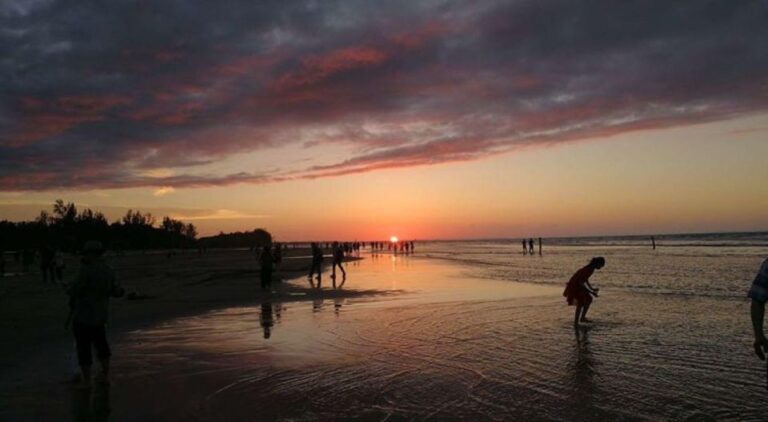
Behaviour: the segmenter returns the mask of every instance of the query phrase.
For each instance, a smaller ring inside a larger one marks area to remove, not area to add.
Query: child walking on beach
[[[572,306],[575,305],[576,309],[574,319],[574,326],[578,326],[580,322],[588,322],[586,315],[592,302],[592,296],[597,297],[599,289],[592,287],[589,282],[589,277],[593,274],[595,270],[603,268],[606,260],[602,257],[595,257],[584,267],[578,270],[571,278],[567,284],[563,294],[567,299],[568,304]]]

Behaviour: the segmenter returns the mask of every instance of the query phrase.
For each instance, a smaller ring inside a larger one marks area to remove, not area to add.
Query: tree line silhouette
[[[53,248],[68,252],[79,251],[86,241],[95,239],[103,242],[109,249],[123,250],[196,247],[197,228],[193,225],[165,216],[159,226],[155,227],[156,220],[153,214],[130,210],[119,220],[110,224],[103,213],[88,208],[78,211],[76,204],[58,199],[53,205],[51,213],[43,209],[33,221],[13,222],[5,220],[0,221],[0,250],[12,250],[35,249],[44,247]]]
[[[51,212],[44,210],[32,221],[13,222],[6,220],[0,221],[0,252],[5,251],[35,250],[43,248],[56,249],[66,252],[78,252],[88,240],[100,240],[108,249],[117,251],[128,250],[199,248],[226,248],[262,246],[272,241],[271,233],[261,228],[249,232],[221,233],[217,235],[198,239],[197,229],[193,224],[174,219],[168,216],[163,217],[159,225],[152,213],[143,213],[139,210],[130,209],[118,220],[110,223],[103,213],[87,208],[78,211],[76,204],[59,199],[53,204]]]

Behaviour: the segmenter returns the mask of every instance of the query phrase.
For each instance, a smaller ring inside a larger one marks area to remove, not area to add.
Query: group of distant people
[[[30,249],[17,250],[14,254],[14,259],[17,264],[21,263],[23,273],[29,273],[35,262],[39,260],[39,267],[41,271],[42,279],[43,283],[63,283],[64,272],[66,265],[63,253],[57,248],[53,248],[48,246],[43,246],[37,251]],[[5,276],[6,266],[5,253],[0,250],[0,276]]]
[[[535,242],[533,238],[527,239],[529,240],[523,239],[521,240],[523,253],[524,254],[534,255],[535,251]],[[539,250],[539,255],[543,254],[542,253],[542,238],[538,238]]]
[[[390,252],[399,253],[397,252],[408,254],[415,252],[415,245],[413,241],[401,241],[394,241],[384,242],[382,241],[370,242],[369,246],[372,253],[376,253],[380,251],[384,251],[385,249]]]
[[[335,289],[336,287],[336,269],[338,268],[342,275],[342,286],[346,281],[346,271],[343,265],[345,254],[353,252],[359,252],[362,245],[358,242],[350,243],[344,243],[335,241],[330,244],[332,263],[332,269],[331,278]],[[311,261],[310,270],[308,277],[310,283],[314,286],[313,280],[316,280],[318,289],[322,286],[322,267],[324,259],[324,254],[320,244],[316,242],[312,242],[310,246],[311,248]]]

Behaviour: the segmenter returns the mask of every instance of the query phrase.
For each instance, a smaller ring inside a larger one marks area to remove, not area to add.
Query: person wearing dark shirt
[[[308,277],[311,283],[312,281],[313,274],[317,274],[318,286],[321,281],[322,266],[323,258],[323,253],[318,243],[314,242],[310,244],[311,246],[312,261]]]
[[[113,270],[101,259],[104,250],[100,242],[90,241],[85,244],[83,253],[82,266],[77,277],[69,289],[70,297],[70,315],[67,321],[67,327],[71,323],[77,349],[78,359],[82,374],[81,382],[89,387],[91,381],[92,347],[96,350],[96,354],[101,366],[101,371],[98,380],[107,383],[109,379],[109,374],[111,351],[106,336],[106,327],[108,320],[110,297],[122,297],[126,291],[117,283]]]
[[[332,273],[331,277],[334,281],[336,277],[336,269],[337,265],[342,274],[343,278],[346,278],[346,273],[344,269],[342,264],[344,257],[344,251],[342,247],[338,243],[334,241],[332,249],[333,258],[332,265]]]

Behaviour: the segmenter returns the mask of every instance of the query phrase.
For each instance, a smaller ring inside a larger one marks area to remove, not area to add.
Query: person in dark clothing
[[[270,244],[267,244],[264,248],[261,254],[259,259],[261,268],[260,269],[260,274],[261,288],[265,290],[271,289],[272,274],[273,270],[274,259],[271,248],[272,249]]]
[[[595,271],[604,267],[605,263],[605,259],[601,257],[595,257],[586,266],[578,270],[570,279],[563,293],[567,300],[568,305],[576,306],[574,321],[574,326],[578,326],[580,322],[590,322],[586,319],[586,315],[593,300],[592,296],[597,297],[599,289],[592,287],[589,282],[589,278]]]
[[[344,251],[338,243],[334,241],[332,251],[333,256],[332,267],[332,273],[331,277],[334,281],[336,278],[336,269],[337,265],[342,274],[342,276],[345,280],[346,276],[346,273],[344,269],[342,264],[344,257]]]
[[[308,277],[311,283],[314,274],[317,274],[318,287],[320,286],[321,278],[323,257],[323,253],[318,243],[312,242],[311,247],[312,261]]]
[[[765,352],[768,351],[768,341],[764,333],[764,325],[765,303],[768,302],[768,259],[765,259],[762,264],[756,276],[748,293],[748,296],[751,300],[751,318],[753,326],[754,336],[755,341],[753,342],[755,352],[761,360],[765,360]]]
[[[54,264],[54,252],[49,246],[45,246],[40,249],[39,253],[40,255],[40,268],[43,282],[46,283],[50,280],[50,281],[55,283],[56,280]]]
[[[91,380],[92,348],[95,348],[101,368],[99,380],[108,384],[111,352],[106,336],[106,326],[108,319],[110,297],[122,297],[126,291],[117,283],[113,270],[100,258],[104,251],[100,242],[90,241],[85,244],[83,253],[82,266],[76,279],[69,289],[70,299],[70,314],[65,325],[71,325],[75,339],[79,363],[82,374],[81,382],[90,387]]]
[[[528,242],[529,246],[529,254],[532,255],[534,254],[534,242],[533,238],[530,238]]]

